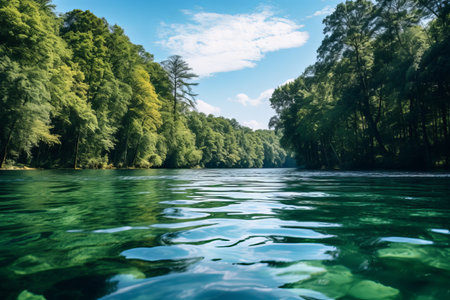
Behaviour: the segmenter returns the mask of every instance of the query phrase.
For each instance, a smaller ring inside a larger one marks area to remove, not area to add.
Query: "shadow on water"
[[[206,170],[109,170],[0,172],[0,298],[17,299],[41,295],[47,299],[210,299],[446,299],[450,298],[450,234],[448,224],[450,213],[450,174],[371,172],[304,172],[293,169],[210,169]]]

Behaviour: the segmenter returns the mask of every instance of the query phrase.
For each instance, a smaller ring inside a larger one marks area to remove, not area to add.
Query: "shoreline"
[[[8,166],[5,168],[0,168],[0,171],[23,171],[56,170],[123,170],[183,170],[216,169],[288,169],[286,168],[294,169],[298,169],[299,171],[320,172],[415,172],[438,173],[446,173],[450,172],[449,168],[416,169],[386,168],[378,168],[342,169],[338,168],[330,169],[312,169],[297,167],[272,167],[250,168],[218,168],[198,167],[200,166],[189,168],[137,168],[133,167],[125,168],[112,167],[112,166],[104,168],[39,168],[24,166]]]

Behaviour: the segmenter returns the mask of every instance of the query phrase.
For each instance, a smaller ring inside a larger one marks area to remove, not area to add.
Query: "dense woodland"
[[[324,38],[318,52],[317,62],[308,68],[295,81],[277,88],[271,97],[271,104],[277,114],[270,122],[282,135],[282,145],[295,153],[298,164],[310,168],[380,168],[425,169],[450,167],[450,6],[448,0],[358,0],[341,3],[333,13],[324,19]]]
[[[194,81],[196,76],[180,56],[174,56],[160,64],[153,61],[153,56],[142,47],[132,43],[119,26],[110,26],[105,19],[98,18],[89,11],[74,10],[60,16],[56,15],[49,0],[0,0],[0,167],[8,165],[21,165],[45,168],[172,167],[279,167],[291,163],[285,150],[280,147],[279,138],[273,131],[263,130],[254,131],[240,125],[234,120],[204,115],[195,111]]]
[[[450,168],[450,6],[447,0],[362,0],[341,2],[333,13],[324,19],[325,37],[319,49],[317,62],[294,81],[276,89],[271,98],[271,104],[277,114],[270,123],[277,131],[255,131],[239,125],[236,121],[204,115],[195,111],[195,76],[180,56],[172,56],[160,64],[141,46],[133,44],[118,25],[111,26],[88,11],[75,10],[57,17],[49,0],[0,0],[0,167],[7,165],[22,165],[48,168],[165,167],[277,167],[292,164],[287,153],[294,152],[298,165],[310,168]]]

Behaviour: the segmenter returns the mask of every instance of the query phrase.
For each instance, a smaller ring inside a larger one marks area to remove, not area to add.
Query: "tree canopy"
[[[111,26],[105,19],[99,18],[89,11],[74,10],[60,16],[55,15],[50,0],[0,0],[0,167],[7,165],[21,165],[46,168],[167,167],[279,167],[291,162],[287,153],[280,147],[279,138],[273,131],[254,131],[239,125],[236,121],[202,114],[195,111],[195,94],[193,89],[197,83],[192,82],[197,76],[180,56],[172,56],[160,64],[153,61],[153,55],[147,52],[142,46],[133,44],[119,25]]]
[[[294,81],[276,89],[270,101],[277,114],[270,123],[282,134],[281,142],[286,148],[294,152],[299,165],[311,168],[400,168],[405,169],[450,168],[450,149],[449,122],[450,102],[449,26],[450,10],[447,1],[395,0],[355,0],[340,3],[332,14],[323,20],[325,37],[318,51],[317,62]]]
[[[171,86],[173,99],[173,117],[175,122],[178,113],[177,109],[177,105],[184,104],[191,108],[195,108],[195,96],[198,96],[193,92],[192,87],[198,84],[189,81],[199,76],[191,72],[192,70],[187,63],[183,60],[181,56],[177,55],[173,55],[166,60],[161,63],[163,67],[167,73]]]

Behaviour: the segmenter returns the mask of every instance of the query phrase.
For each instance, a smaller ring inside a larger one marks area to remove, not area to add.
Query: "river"
[[[43,296],[47,299],[359,299],[450,299],[450,174],[439,173],[369,172],[312,172],[293,169],[205,169],[201,170],[162,170],[0,171],[0,299],[12,299]]]

